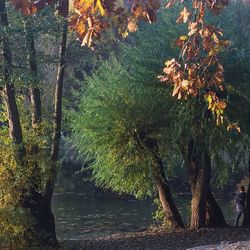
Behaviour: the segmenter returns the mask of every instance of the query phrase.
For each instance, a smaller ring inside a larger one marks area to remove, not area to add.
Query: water
[[[53,209],[55,214],[57,227],[57,234],[59,238],[70,239],[75,239],[108,235],[118,232],[133,231],[137,231],[146,227],[152,223],[152,213],[154,209],[151,200],[138,201],[134,199],[130,199],[110,197],[100,195],[91,197],[92,196],[70,193],[64,194],[55,194],[53,201]]]
[[[92,238],[102,236],[110,235],[114,233],[137,231],[143,230],[147,227],[155,223],[152,218],[152,215],[156,209],[151,200],[147,200],[139,201],[132,198],[122,198],[100,194],[96,195],[90,194],[65,193],[61,194],[55,194],[52,203],[56,221],[57,236],[61,239],[71,239]],[[184,194],[175,195],[175,202],[182,216],[184,223],[188,224],[188,220],[190,211],[190,195]],[[223,211],[228,222],[232,224],[234,219],[234,206],[231,197],[219,196],[218,195],[217,200]]]

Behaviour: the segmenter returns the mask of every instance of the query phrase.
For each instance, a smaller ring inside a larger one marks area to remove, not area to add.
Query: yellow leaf
[[[96,4],[102,16],[106,15],[105,14],[105,10],[102,5],[101,0],[97,0],[97,3]]]
[[[180,36],[179,40],[184,41],[188,39],[188,36],[184,35],[183,35],[181,36]]]

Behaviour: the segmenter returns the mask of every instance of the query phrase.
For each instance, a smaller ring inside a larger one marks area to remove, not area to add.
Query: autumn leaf
[[[96,6],[99,10],[102,16],[106,15],[105,14],[105,10],[101,2],[101,0],[96,0]]]
[[[179,40],[182,41],[186,41],[188,38],[189,37],[185,35],[181,35],[183,36],[180,36]]]
[[[222,110],[226,108],[227,105],[226,102],[222,101],[219,101],[217,105],[218,109]]]
[[[190,30],[188,34],[188,36],[192,36],[198,29],[198,23],[196,22],[191,22],[188,27],[189,31]]]
[[[191,14],[188,10],[187,7],[184,7],[183,11],[179,13],[181,14],[180,15],[176,22],[179,23],[186,23],[188,20]]]
[[[213,32],[212,37],[215,43],[219,43],[219,40],[216,34],[214,33]]]
[[[235,129],[239,134],[241,132],[241,128],[236,124],[238,123],[232,123],[227,126],[227,131],[228,131]]]
[[[187,90],[189,85],[189,81],[184,79],[183,81],[182,79],[181,85],[184,90]]]
[[[136,32],[138,28],[137,24],[137,20],[134,18],[130,18],[128,22],[128,23],[127,27],[129,32]]]

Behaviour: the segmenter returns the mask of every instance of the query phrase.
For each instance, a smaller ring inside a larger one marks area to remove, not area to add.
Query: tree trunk
[[[18,145],[18,157],[20,161],[24,153],[24,149],[22,145],[23,141],[22,131],[21,126],[19,114],[16,102],[15,95],[15,91],[13,83],[11,81],[12,54],[9,45],[9,40],[7,35],[3,32],[1,37],[3,46],[2,50],[3,52],[3,74],[4,86],[2,92],[3,99],[5,104],[8,115],[9,133],[11,139],[13,140],[14,144]],[[5,2],[5,0],[0,0],[0,18],[1,26],[3,26],[3,30],[8,28],[8,20]]]
[[[247,193],[246,202],[246,209],[244,214],[243,223],[242,221],[242,226],[246,227],[250,227],[250,156],[249,154],[248,163],[248,168],[249,174],[248,172],[249,177],[249,181]]]
[[[141,134],[140,136],[139,134],[139,142],[143,141],[144,142],[142,147],[150,151],[154,159],[152,166],[152,170],[154,178],[158,192],[159,199],[161,203],[165,218],[164,219],[169,228],[185,228],[178,210],[174,203],[167,181],[162,161],[159,157],[158,154],[158,145],[157,141],[151,138],[145,138],[145,134]],[[146,147],[143,147],[144,144],[145,142]]]
[[[28,63],[29,67],[32,77],[32,82],[30,88],[29,86],[30,96],[31,106],[32,122],[32,126],[35,127],[42,119],[41,103],[40,90],[38,84],[38,74],[36,56],[36,52],[33,34],[32,27],[29,18],[25,17],[24,20],[24,24],[26,43],[28,58]]]
[[[197,229],[206,226],[206,203],[211,173],[211,165],[210,158],[205,148],[200,144],[195,145],[194,140],[190,140],[187,145],[182,145],[184,146],[181,150],[184,158],[187,165],[191,187],[192,198],[191,203],[191,214],[190,229]]]
[[[208,190],[206,202],[206,225],[210,227],[227,227],[228,225],[225,220],[224,216],[220,208],[211,191],[210,188]]]
[[[161,159],[155,156],[156,160],[154,166],[153,172],[155,177],[155,180],[158,192],[159,198],[160,201],[164,212],[165,217],[165,221],[169,226],[171,228],[184,228],[184,224],[183,223],[180,215],[177,208],[174,203],[172,197],[167,181],[167,179],[165,175],[163,165]]]
[[[179,144],[181,152],[186,163],[189,176],[189,180],[191,185],[192,198],[191,205],[191,217],[190,228],[195,229],[202,227],[209,226],[213,226],[220,227],[227,226],[224,216],[211,191],[209,185],[210,185],[211,171],[211,159],[201,139],[196,146],[193,139],[188,142],[183,144],[183,141]]]
[[[61,136],[61,132],[62,110],[62,98],[63,82],[66,63],[66,48],[67,38],[68,24],[66,20],[63,29],[63,35],[61,44],[60,49],[60,64],[58,68],[57,78],[56,89],[55,87],[54,106],[54,118],[53,127],[54,125],[53,132],[51,150],[50,159],[51,157],[52,165],[51,171],[52,173],[52,178],[47,184],[46,190],[48,197],[52,197],[53,190],[54,186],[54,182],[57,174],[57,167],[56,167],[58,159],[60,142]]]
[[[43,228],[47,228],[45,230],[53,236],[55,236],[55,225],[54,216],[51,209],[51,204],[54,186],[56,180],[57,172],[58,166],[57,168],[61,133],[62,109],[62,95],[64,75],[66,63],[66,50],[68,27],[68,23],[65,18],[63,29],[62,39],[60,47],[60,63],[58,67],[57,80],[55,88],[54,103],[54,113],[53,130],[51,150],[50,156],[51,162],[49,173],[50,178],[48,180],[45,187],[45,191],[42,202],[41,206],[40,217],[40,223]],[[68,0],[65,0],[65,3],[68,10]]]
[[[207,226],[206,225],[206,205],[207,187],[208,183],[207,178],[207,170],[206,168],[202,166],[198,170],[196,174],[194,174],[194,179],[191,183],[192,198],[191,203],[191,217],[190,228],[192,229],[196,229]]]

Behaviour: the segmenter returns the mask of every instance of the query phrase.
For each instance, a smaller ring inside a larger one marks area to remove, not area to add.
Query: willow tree
[[[167,130],[168,116],[167,112],[162,112],[170,107],[167,101],[168,96],[161,85],[154,82],[147,81],[136,69],[143,69],[138,65],[133,65],[134,70],[134,74],[123,66],[116,60],[112,60],[103,64],[93,76],[87,79],[86,86],[84,93],[79,104],[79,112],[75,113],[72,124],[73,134],[73,141],[81,153],[90,160],[94,178],[98,185],[118,192],[131,194],[140,198],[153,195],[156,189],[164,212],[165,217],[165,221],[171,228],[184,227],[181,218],[172,198],[165,173],[164,156],[165,152],[170,150],[167,141]]]

